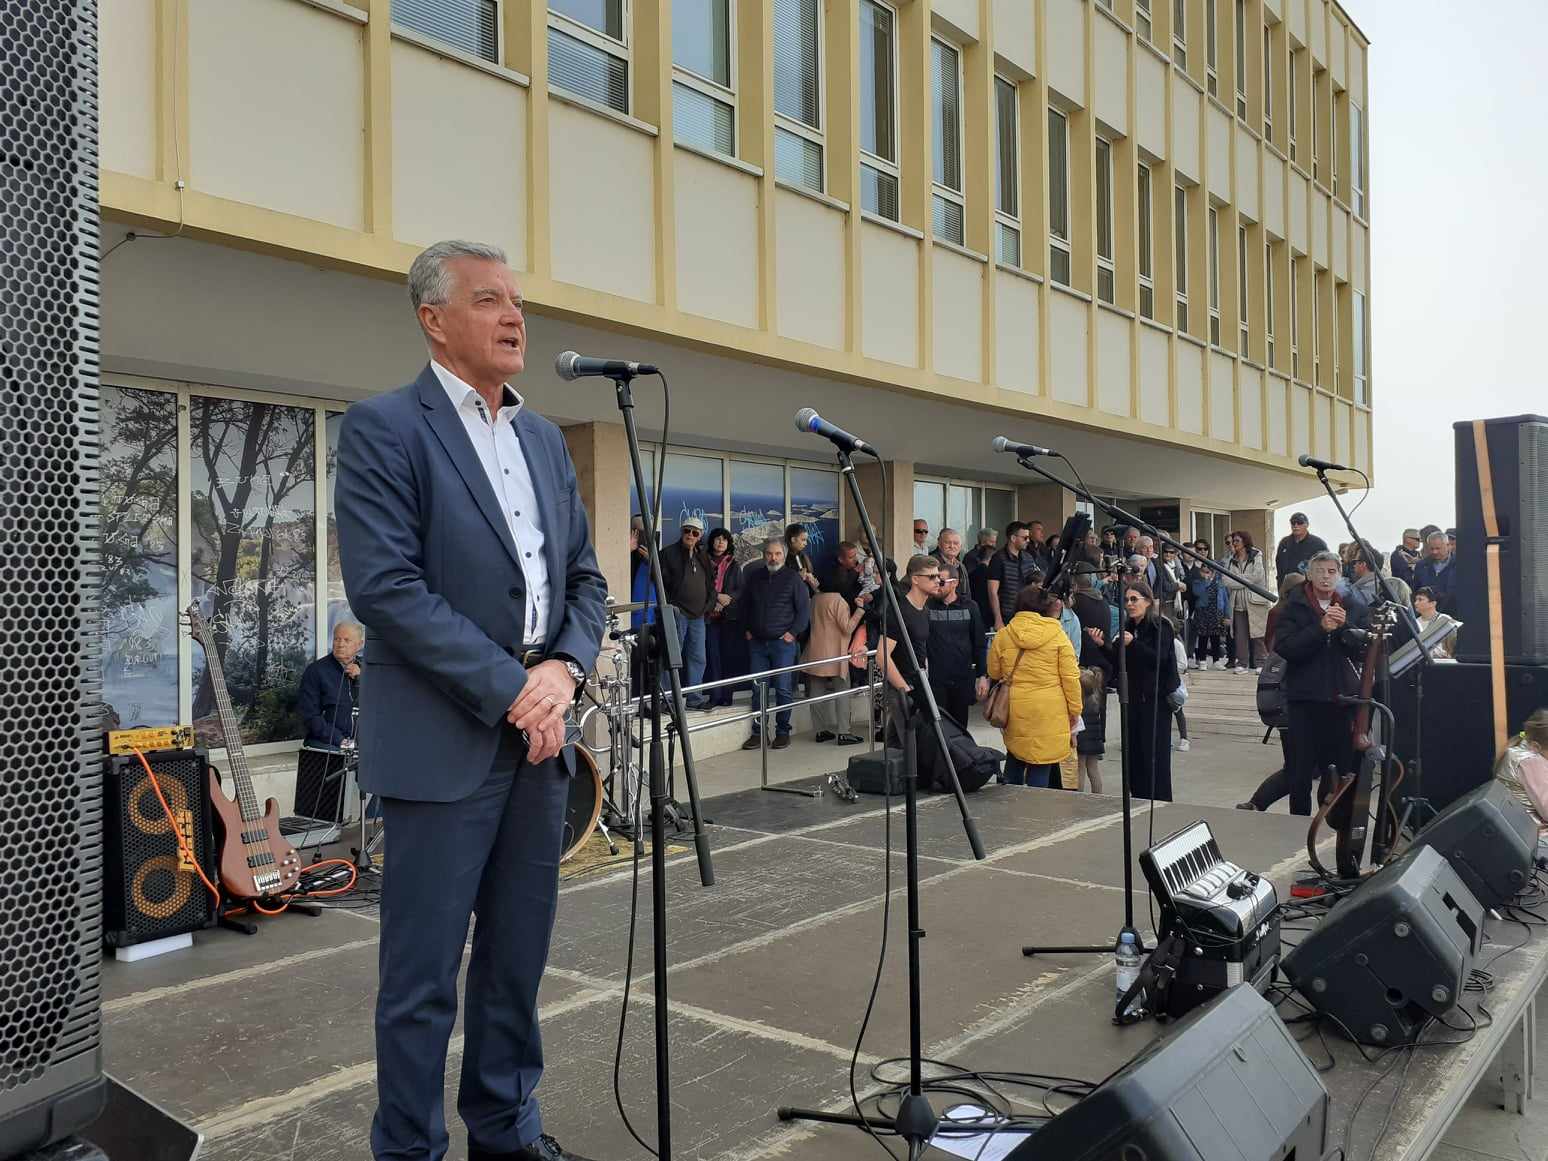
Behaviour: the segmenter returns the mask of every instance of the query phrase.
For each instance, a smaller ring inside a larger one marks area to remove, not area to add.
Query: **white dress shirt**
[[[515,420],[524,404],[521,396],[508,384],[504,385],[504,404],[492,422],[487,404],[472,386],[433,360],[430,365],[450,399],[482,465],[518,551],[525,579],[526,601],[523,645],[540,645],[546,633],[551,599],[550,581],[544,552],[545,536],[529,467],[517,436]]]

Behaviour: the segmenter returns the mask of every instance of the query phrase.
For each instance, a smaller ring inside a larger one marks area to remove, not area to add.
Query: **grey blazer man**
[[[370,1137],[377,1161],[440,1161],[449,1146],[443,1099],[447,1044],[457,1011],[457,979],[471,915],[477,914],[467,974],[465,1039],[457,1108],[468,1130],[470,1159],[571,1158],[544,1132],[535,1095],[543,1061],[535,998],[546,963],[557,898],[557,869],[573,753],[530,764],[527,745],[506,717],[528,680],[527,590],[521,555],[486,470],[446,388],[428,364],[413,384],[350,406],[340,434],[335,502],[343,579],[353,613],[371,630],[372,665],[361,681],[361,784],[381,797],[387,836],[381,909],[380,984],[376,1011],[378,1106]],[[537,501],[549,587],[548,617],[541,629],[542,658],[567,657],[589,671],[600,648],[606,587],[595,558],[571,460],[559,429],[522,404],[512,423]],[[435,309],[451,302],[443,284],[429,283]],[[520,320],[519,291],[510,290],[505,309]],[[502,258],[486,261],[507,278]]]

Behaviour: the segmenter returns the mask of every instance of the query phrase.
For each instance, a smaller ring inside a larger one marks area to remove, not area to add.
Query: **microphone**
[[[1021,457],[1056,456],[1060,454],[1054,449],[1013,441],[1002,435],[994,437],[991,448],[997,453],[1011,452]]]
[[[1349,470],[1344,466],[1330,461],[1316,458],[1308,454],[1303,454],[1298,457],[1299,466],[1313,468],[1320,472]]]
[[[658,373],[658,369],[652,364],[581,356],[573,351],[565,351],[558,355],[555,361],[555,371],[561,380],[570,381],[583,377],[622,377],[627,378]]]
[[[860,452],[876,456],[877,452],[869,443],[825,420],[812,407],[805,407],[795,414],[795,427],[799,432],[818,434],[828,439],[841,450],[851,453]]]

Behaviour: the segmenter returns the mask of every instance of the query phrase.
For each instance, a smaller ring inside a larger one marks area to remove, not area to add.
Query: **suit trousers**
[[[466,983],[465,1036],[457,1107],[473,1144],[492,1152],[512,1152],[537,1139],[543,1130],[535,1091],[544,1068],[536,1002],[548,952],[557,901],[558,868],[569,779],[559,758],[529,766],[519,733],[507,726],[485,782],[468,797],[448,803],[383,798],[387,836],[381,903],[380,982],[376,1011],[378,1104],[370,1139],[376,1161],[440,1161],[449,1146],[443,1099],[447,1048],[457,1011],[457,979],[471,915],[476,917]]]

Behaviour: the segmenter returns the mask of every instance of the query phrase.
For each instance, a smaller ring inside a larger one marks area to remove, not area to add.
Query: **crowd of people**
[[[1391,588],[1427,628],[1450,613],[1453,598],[1455,533],[1432,526],[1408,529],[1391,554],[1357,542],[1331,549],[1299,511],[1271,555],[1244,529],[1231,532],[1219,552],[1204,538],[1189,545],[1198,558],[1185,558],[1132,526],[1088,530],[1077,543],[1061,544],[1038,520],[978,531],[969,550],[960,531],[913,521],[913,554],[899,575],[894,561],[875,562],[853,541],[840,542],[833,563],[819,574],[800,523],[766,542],[757,561],[737,562],[732,533],[689,516],[661,555],[666,601],[674,607],[686,687],[722,682],[687,699],[690,709],[730,706],[741,675],[778,671],[766,681],[775,750],[792,744],[794,687],[804,681],[816,742],[850,747],[881,736],[881,720],[863,721],[868,701],[843,695],[868,680],[866,651],[879,648],[893,663],[883,668],[898,709],[915,712],[925,682],[943,713],[964,726],[995,684],[1004,682],[1009,710],[1003,733],[1006,783],[1101,792],[1109,701],[1123,671],[1129,687],[1128,749],[1132,792],[1140,798],[1172,798],[1172,752],[1190,749],[1185,711],[1188,671],[1214,669],[1258,676],[1271,652],[1286,659],[1290,727],[1280,732],[1286,762],[1242,808],[1263,809],[1287,795],[1293,812],[1307,812],[1316,771],[1350,759],[1336,740],[1367,611]],[[896,586],[903,623],[882,633],[880,585]],[[637,526],[631,533],[637,601],[649,587]],[[912,673],[895,641],[911,638],[922,668]],[[756,719],[743,748],[764,745]],[[1256,589],[1279,592],[1277,604]]]

